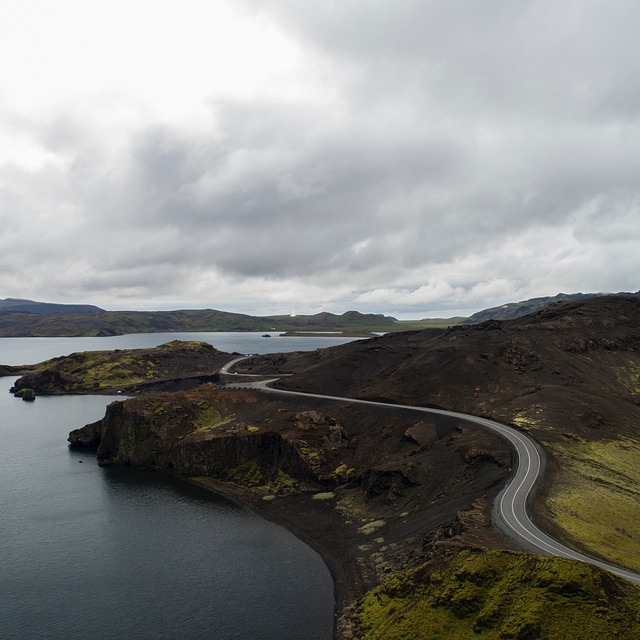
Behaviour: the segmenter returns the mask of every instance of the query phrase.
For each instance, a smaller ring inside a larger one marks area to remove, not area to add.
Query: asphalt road
[[[231,368],[237,363],[247,358],[249,356],[241,356],[235,358],[227,363],[220,369],[219,373],[223,375],[237,375],[237,374],[230,372],[230,367]]]
[[[540,478],[543,468],[543,453],[539,445],[528,435],[509,426],[487,419],[466,414],[444,410],[379,402],[336,396],[288,391],[272,388],[267,386],[278,378],[254,382],[236,383],[232,387],[256,389],[276,394],[326,399],[357,404],[405,409],[421,413],[436,414],[457,418],[480,426],[496,433],[510,442],[516,452],[515,471],[508,483],[497,497],[494,507],[494,522],[527,550],[589,563],[605,569],[634,583],[640,584],[640,574],[606,563],[573,550],[540,530],[530,519],[527,507],[530,495],[534,486]],[[232,376],[228,369],[244,358],[235,359],[223,367],[220,372]]]

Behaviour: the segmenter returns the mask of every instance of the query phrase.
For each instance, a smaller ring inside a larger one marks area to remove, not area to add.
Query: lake
[[[261,354],[279,352],[308,351],[352,342],[355,338],[320,335],[312,337],[301,337],[285,336],[272,332],[270,338],[264,338],[262,333],[226,332],[189,332],[187,333],[163,333],[131,334],[110,337],[42,338],[0,338],[0,364],[30,364],[54,357],[80,351],[121,349],[153,347],[174,340],[199,340],[210,343],[219,350],[231,353],[236,352],[246,354]]]
[[[20,401],[8,393],[13,378],[0,378],[0,636],[5,640],[48,639],[175,639],[328,640],[332,637],[334,600],[331,575],[319,555],[286,530],[238,504],[200,488],[156,472],[127,468],[99,467],[92,454],[69,450],[66,440],[69,431],[100,418],[111,398],[100,396],[39,397],[34,403]],[[0,364],[30,363],[76,351],[154,346],[173,339],[204,340],[225,351],[247,353],[306,350],[348,342],[349,338],[261,338],[261,334],[216,333],[142,334],[104,338],[0,338]]]

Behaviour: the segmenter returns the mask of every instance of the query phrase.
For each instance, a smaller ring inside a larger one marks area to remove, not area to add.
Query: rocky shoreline
[[[95,448],[100,464],[128,464],[164,470],[239,500],[293,531],[322,554],[336,579],[337,611],[342,611],[389,574],[427,560],[449,548],[467,547],[480,549],[514,547],[490,522],[491,500],[510,471],[511,452],[496,436],[443,419],[437,424],[418,423],[410,412],[353,408],[344,403],[273,399],[259,392],[229,391],[209,383],[189,392],[149,394],[109,406],[105,418],[70,433],[70,445]],[[380,452],[380,439],[387,443],[387,453]]]

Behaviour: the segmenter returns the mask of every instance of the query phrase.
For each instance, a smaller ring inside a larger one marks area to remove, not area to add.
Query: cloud
[[[28,23],[42,42],[35,56],[17,60],[2,90],[0,116],[1,290],[5,295],[95,303],[113,307],[208,306],[261,313],[328,309],[423,314],[435,309],[485,307],[515,299],[573,291],[637,289],[636,274],[640,272],[637,176],[639,172],[638,47],[633,27],[640,17],[637,3],[493,2],[490,7],[473,2],[300,2],[244,3],[169,2],[128,9],[119,1],[103,16],[109,28],[103,32],[82,3],[63,0],[51,23],[14,9],[7,22],[18,35]],[[70,46],[48,47],[72,32],[65,19],[78,11]],[[20,44],[10,37],[3,49]],[[118,33],[121,50],[111,45]]]

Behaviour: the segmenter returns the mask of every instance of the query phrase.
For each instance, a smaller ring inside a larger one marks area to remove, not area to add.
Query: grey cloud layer
[[[270,2],[270,13],[318,57],[333,97],[317,105],[228,101],[211,103],[211,126],[198,133],[178,122],[148,123],[120,140],[68,115],[23,126],[64,161],[32,171],[5,165],[0,168],[0,203],[8,218],[0,243],[6,285],[19,280],[61,295],[155,298],[160,296],[209,305],[233,305],[233,292],[259,297],[266,283],[278,283],[304,304],[324,303],[327,308],[365,307],[386,312],[460,306],[488,306],[508,299],[580,289],[601,290],[637,289],[636,274],[640,272],[640,213],[637,177],[640,173],[638,76],[640,61],[635,26],[640,23],[640,5],[634,2],[516,2],[314,2]],[[265,312],[276,309],[277,293],[263,303]]]

